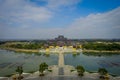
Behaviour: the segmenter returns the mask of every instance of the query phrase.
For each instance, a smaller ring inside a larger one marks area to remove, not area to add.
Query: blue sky
[[[53,38],[59,35],[63,35],[69,38],[85,39],[94,38],[104,38],[111,39],[115,38],[119,39],[120,38],[119,33],[120,35],[120,0],[0,0],[0,39],[46,39]]]

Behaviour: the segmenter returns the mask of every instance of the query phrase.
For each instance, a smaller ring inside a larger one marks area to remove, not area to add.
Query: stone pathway
[[[64,55],[62,51],[60,51],[59,54],[59,58],[58,62],[59,70],[58,75],[64,75]]]
[[[61,50],[59,53],[59,55],[58,66],[61,67],[65,66],[64,65],[64,52],[63,54]]]

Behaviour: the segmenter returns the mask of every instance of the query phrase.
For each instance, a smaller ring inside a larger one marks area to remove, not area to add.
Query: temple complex
[[[72,41],[71,40],[66,38],[62,35],[59,35],[58,37],[54,39],[48,40],[48,44],[56,46],[60,46],[60,47],[64,46],[68,46],[72,45]]]

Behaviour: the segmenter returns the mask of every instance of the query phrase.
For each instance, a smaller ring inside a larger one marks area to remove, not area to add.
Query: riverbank
[[[70,70],[74,68],[74,67],[67,65],[65,66],[64,67],[64,71],[65,69],[64,75],[62,75],[63,78],[67,80],[73,79],[73,78],[77,80],[77,79],[81,79],[82,78],[84,80],[99,80],[99,78],[100,74],[96,72],[91,73],[86,71],[85,70],[84,76],[80,77],[78,75],[77,71],[75,70],[71,72]],[[62,76],[58,74],[59,72],[59,67],[57,65],[53,65],[49,67],[52,71],[53,72],[45,71],[44,72],[45,76],[43,76],[42,75],[42,80],[52,79],[56,80],[61,79],[62,80],[61,77]],[[37,71],[33,73],[23,73],[22,76],[24,77],[23,80],[37,80],[41,79],[41,77],[39,75],[39,71]],[[19,74],[14,74],[9,77],[0,77],[0,80],[13,80],[14,77],[15,79],[18,75]],[[120,78],[120,76],[117,76],[115,77],[109,74],[108,73],[109,80],[119,80]]]
[[[103,50],[82,50],[83,53],[87,53],[85,52],[89,53],[87,52],[92,53],[92,52],[95,53],[120,53],[120,50],[111,51]]]
[[[40,51],[37,49],[32,50],[34,49],[21,49],[11,48],[3,47],[5,48],[0,48],[1,49],[8,50],[12,51],[19,52],[32,53],[38,53]]]
[[[0,49],[8,50],[18,52],[32,53],[39,53],[40,50],[38,49],[24,49],[10,48],[4,47],[0,47]],[[120,53],[120,50],[114,50],[110,51],[106,50],[91,50],[83,49],[82,52],[85,53]],[[47,52],[49,52],[48,50]],[[74,50],[73,52],[75,52]],[[81,51],[80,50],[80,52],[81,52]]]
[[[1,49],[3,49],[17,52],[21,52],[34,53],[38,53],[40,51],[37,49],[23,49],[11,48],[3,47],[5,48],[0,48]],[[99,53],[120,53],[120,50],[112,51],[99,50],[87,50],[85,49],[81,51],[84,53],[88,52]]]

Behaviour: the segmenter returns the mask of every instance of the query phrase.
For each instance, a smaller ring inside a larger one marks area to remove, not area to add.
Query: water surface
[[[57,65],[58,63],[58,55],[56,54],[51,54],[50,56],[46,56],[42,53],[18,53],[11,51],[4,50],[0,50],[0,76],[10,75],[11,74],[15,73],[16,67],[20,65],[23,66],[24,73],[25,72],[37,71],[39,67],[39,64],[43,62],[45,62],[49,65]],[[120,76],[120,63],[119,58],[120,60],[120,55],[100,55],[102,56],[98,55],[88,55],[81,53],[77,55],[72,55],[72,53],[68,54],[65,54],[64,56],[65,60],[65,64],[68,65],[70,65],[75,66],[80,65],[84,66],[87,71],[97,71],[99,67],[100,68],[103,67],[107,69],[111,74],[115,74]]]
[[[109,73],[117,75],[120,75],[120,55],[114,55],[112,54],[108,55],[101,53],[104,55],[99,56],[101,55],[88,55],[81,53],[80,54],[75,56],[76,55],[69,54],[65,54],[65,64],[70,65],[72,65],[76,67],[77,65],[81,65],[88,71],[94,71],[92,72],[96,71],[94,72],[98,71],[98,68],[106,68],[107,69]],[[93,53],[96,54],[98,53]],[[87,54],[89,54],[88,52]]]
[[[0,76],[3,76],[8,75],[14,73],[15,73],[16,67],[22,65],[23,67],[24,72],[26,72],[37,71],[39,68],[39,64],[43,62],[45,62],[49,65],[57,65],[58,56],[54,54],[55,55],[45,56],[44,54],[36,53],[37,54],[31,53],[18,53],[10,51],[4,50],[0,50]]]

